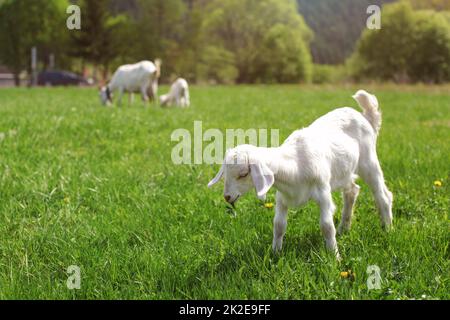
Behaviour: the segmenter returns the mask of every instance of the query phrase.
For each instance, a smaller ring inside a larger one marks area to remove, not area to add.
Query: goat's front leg
[[[351,222],[352,215],[355,202],[359,193],[360,187],[356,184],[353,181],[350,186],[344,190],[343,194],[344,202],[341,221],[338,228],[338,234],[342,234],[350,230]]]
[[[129,96],[128,103],[130,107],[133,103],[134,99],[134,93],[130,91],[129,94]]]
[[[287,225],[287,218],[288,208],[283,202],[277,192],[277,199],[275,211],[275,216],[273,222],[273,242],[272,247],[274,252],[280,251],[282,248],[283,238],[285,234]]]
[[[320,189],[319,189],[315,195],[315,198],[319,205],[321,210],[320,217],[320,227],[323,234],[325,238],[326,244],[327,249],[331,251],[335,254],[337,259],[340,260],[340,257],[337,245],[336,238],[336,232],[333,220],[334,210],[335,212],[335,206],[332,200],[331,189],[330,187],[325,187]]]
[[[147,94],[147,89],[144,85],[142,88],[141,86],[141,96],[144,103],[144,106],[147,106],[149,99],[148,95]]]
[[[124,93],[124,89],[122,87],[118,89],[118,92],[117,105],[120,106],[122,105],[122,98]]]

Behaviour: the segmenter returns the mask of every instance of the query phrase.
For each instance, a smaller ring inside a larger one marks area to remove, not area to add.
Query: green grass
[[[357,88],[275,86],[193,87],[191,93],[193,105],[187,110],[151,108],[144,109],[137,98],[132,108],[103,108],[94,89],[1,89],[0,97],[0,299],[67,299],[121,298],[144,299],[229,299],[393,299],[450,298],[449,277],[449,226],[450,94],[444,90],[422,88],[370,87],[378,96],[383,112],[383,125],[378,144],[379,156],[388,185],[394,195],[394,232],[382,232],[371,194],[363,181],[350,233],[337,240],[344,261],[339,264],[326,251],[319,227],[319,211],[314,203],[290,211],[288,227],[282,254],[274,255],[271,251],[273,210],[265,209],[252,192],[237,203],[237,217],[227,214],[222,197],[222,185],[209,189],[205,186],[218,170],[218,165],[174,165],[171,161],[171,132],[178,127],[193,131],[193,120],[203,120],[203,128],[279,128],[282,141],[295,129],[306,126],[315,119],[338,106],[357,106],[351,97]],[[377,264],[381,270],[382,286],[380,290],[368,290],[366,268]],[[81,290],[67,290],[67,268],[70,264],[81,267]],[[350,269],[356,273],[356,280],[341,279],[340,272]],[[334,222],[339,221],[342,204],[340,194],[335,194],[338,209]],[[434,187],[434,180],[442,181],[442,187]],[[273,189],[268,200],[275,198]]]

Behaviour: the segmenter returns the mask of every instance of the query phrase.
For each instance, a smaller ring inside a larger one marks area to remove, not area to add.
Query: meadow
[[[0,299],[450,299],[449,247],[450,91],[448,87],[429,87],[364,86],[378,96],[383,113],[383,123],[378,143],[378,153],[388,186],[394,195],[394,230],[388,233],[382,231],[373,199],[367,186],[360,179],[361,192],[357,202],[351,231],[337,239],[343,260],[340,264],[327,252],[320,232],[318,206],[313,203],[291,211],[282,254],[274,255],[271,250],[273,209],[266,208],[251,192],[237,202],[237,216],[228,214],[222,195],[222,184],[209,190],[206,185],[219,169],[218,165],[174,165],[171,160],[171,151],[176,143],[169,139],[174,129],[185,128],[192,132],[194,120],[203,120],[203,128],[257,128],[279,129],[281,142],[294,130],[306,126],[318,117],[339,106],[358,106],[351,96],[359,87],[293,86],[195,86],[191,88],[192,106],[188,109],[164,109],[154,106],[144,109],[137,96],[131,108],[125,98],[123,108],[101,107],[95,88],[74,88],[0,89]],[[368,290],[366,270],[371,264],[380,267],[381,289]],[[81,271],[81,289],[69,290],[66,285],[69,265],[79,266]],[[341,194],[335,194],[334,199],[338,209],[334,219],[338,223],[342,206]],[[275,202],[272,189],[266,202]],[[340,273],[350,270],[351,277]]]

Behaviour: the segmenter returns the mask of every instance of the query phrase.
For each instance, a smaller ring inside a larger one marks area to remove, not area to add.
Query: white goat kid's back
[[[160,98],[160,102],[162,106],[171,106],[173,105],[184,108],[185,107],[189,107],[190,103],[189,87],[187,81],[182,78],[178,78],[171,86],[169,93],[161,96]]]
[[[211,186],[219,181],[222,176],[225,180],[224,199],[233,204],[245,193],[254,187],[259,198],[264,198],[269,189],[273,186],[277,189],[274,227],[273,250],[280,250],[286,229],[288,207],[299,206],[312,199],[320,205],[320,226],[325,238],[327,247],[340,258],[335,237],[336,233],[333,221],[335,206],[332,200],[331,192],[335,190],[343,190],[344,206],[338,232],[346,232],[350,227],[353,207],[359,192],[359,186],[354,183],[355,179],[359,174],[372,190],[380,215],[382,225],[388,228],[392,223],[392,194],[386,187],[376,152],[376,142],[381,123],[381,115],[376,97],[364,91],[360,90],[353,96],[363,110],[362,114],[351,108],[339,108],[323,116],[304,129],[293,132],[279,148],[264,148],[247,145],[242,145],[228,151],[220,171],[208,185]]]
[[[101,92],[102,102],[105,103],[112,103],[111,93],[117,91],[118,93],[118,103],[120,106],[123,93],[126,92],[130,93],[130,101],[131,99],[131,95],[135,92],[140,92],[142,98],[145,103],[149,100],[148,93],[150,93],[156,100],[157,98],[158,78],[160,73],[160,63],[158,59],[155,63],[148,61],[143,61],[133,64],[122,65],[117,69],[108,85],[103,88]]]

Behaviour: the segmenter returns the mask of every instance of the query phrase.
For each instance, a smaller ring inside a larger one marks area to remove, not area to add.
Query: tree
[[[431,11],[421,11],[416,14],[415,19],[413,35],[414,40],[411,48],[411,52],[408,67],[408,74],[413,82],[422,81],[429,83],[439,83],[450,80],[450,23],[442,14]]]
[[[450,23],[444,14],[430,11],[415,11],[407,0],[385,6],[383,10],[383,24],[381,30],[365,30],[358,44],[357,49],[349,62],[353,74],[357,79],[366,78],[376,78],[384,80],[392,80],[400,82],[412,81],[439,82],[450,80],[449,66],[450,62]]]
[[[133,28],[135,36],[132,55],[137,59],[153,60],[159,57],[163,62],[162,75],[166,77],[177,71],[176,70],[177,61],[184,59],[182,49],[182,44],[184,40],[185,31],[184,29],[186,25],[185,21],[186,5],[182,0],[141,0],[139,3],[140,9],[137,15]]]
[[[112,15],[109,9],[109,0],[84,0],[81,2],[82,22],[81,30],[77,30],[72,32],[73,49],[72,56],[80,58],[92,63],[96,66],[101,66],[103,70],[103,78],[106,78],[111,62],[124,51],[127,36],[123,31],[128,26],[128,21],[126,15]]]
[[[233,53],[228,51],[224,49],[213,46],[205,46],[202,51],[198,62],[197,60],[197,67],[196,74],[198,79],[204,79],[216,82],[217,83],[234,83],[238,75],[238,71],[235,65],[235,57]]]
[[[181,40],[178,43],[181,56],[175,61],[173,73],[181,74],[190,81],[197,81],[203,79],[208,79],[207,74],[215,73],[217,76],[211,76],[211,79],[220,82],[227,82],[234,81],[235,76],[234,57],[230,58],[230,53],[226,53],[217,48],[213,48],[202,43],[201,32],[204,16],[205,8],[210,0],[183,0],[186,7],[183,17],[183,27]],[[217,70],[213,70],[215,63],[224,63],[222,71]],[[230,59],[233,60],[233,65],[228,65]],[[216,77],[225,76],[220,80]],[[221,75],[217,75],[219,72]]]
[[[56,0],[52,1],[42,0],[29,1],[25,0],[6,0],[0,3],[0,43],[2,43],[0,51],[0,61],[10,68],[14,74],[15,84],[20,85],[19,74],[24,70],[30,71],[30,53],[33,46],[37,47],[39,56],[44,57],[49,53],[56,53],[61,59],[61,65],[64,60],[63,54],[64,48],[67,41],[67,35],[65,27],[65,10],[68,4],[66,0]],[[47,61],[41,58],[41,61],[45,67]]]
[[[279,51],[288,50],[290,55],[309,55],[309,50],[301,50],[307,48],[312,37],[311,32],[297,11],[296,3],[292,1],[264,0],[230,0],[225,2],[218,0],[214,0],[207,6],[202,29],[202,42],[210,46],[214,46],[225,52],[233,53],[238,73],[237,82],[252,82],[272,78],[278,80],[279,76],[267,74],[275,69],[267,67],[267,59],[264,55],[268,50],[264,50],[264,44],[270,45],[267,33],[276,25],[284,26],[285,30],[289,30],[289,37],[284,37],[276,43]],[[304,73],[298,72],[293,76],[289,76],[289,81],[296,81],[307,80]],[[290,45],[285,42],[295,42],[296,46]],[[302,63],[308,63],[308,59],[301,59]],[[298,46],[301,41],[305,46]],[[303,68],[293,68],[298,71]],[[282,60],[279,56],[275,59]]]
[[[409,0],[409,1],[414,9],[425,9],[444,10],[450,10],[450,0]]]
[[[261,64],[261,69],[266,71],[262,73],[261,80],[265,82],[291,83],[301,80],[308,82],[311,80],[312,67],[311,58],[307,44],[300,38],[297,32],[282,24],[276,24],[270,29],[264,37],[262,44]]]

